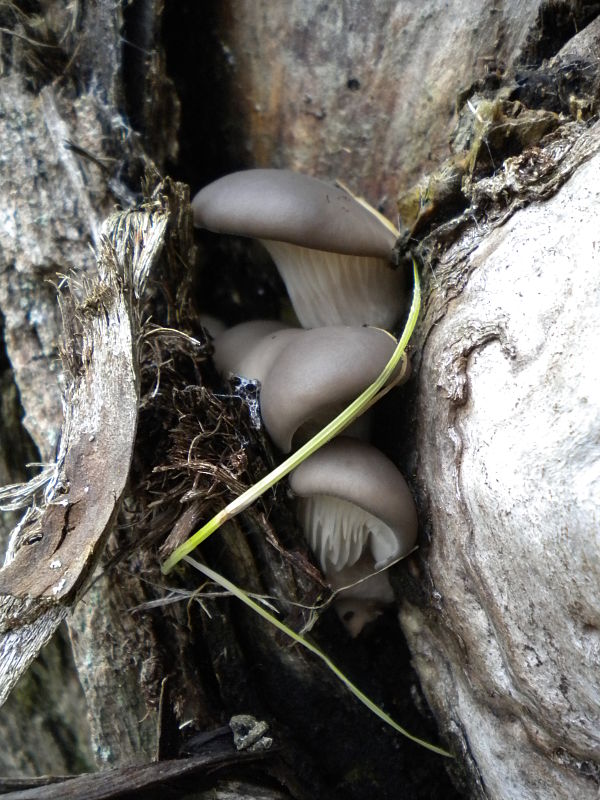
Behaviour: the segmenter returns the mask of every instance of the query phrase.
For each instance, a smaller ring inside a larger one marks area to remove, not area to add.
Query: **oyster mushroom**
[[[255,169],[230,174],[204,187],[195,197],[192,204],[195,225],[216,232],[258,238],[269,252],[280,271],[296,314],[302,326],[308,328],[329,325],[371,325],[390,329],[400,316],[405,300],[403,275],[392,266],[392,251],[398,234],[391,223],[358,201],[347,191],[311,177],[285,170]]]
[[[224,378],[232,374],[252,380],[263,382],[273,363],[281,351],[285,347],[297,336],[303,332],[301,328],[290,328],[277,321],[265,320],[254,320],[237,325],[222,332],[214,339],[214,361],[217,369]]]
[[[393,353],[397,341],[382,329],[344,326],[330,326],[304,331],[282,348],[263,381],[260,394],[261,414],[266,429],[277,446],[284,452],[289,452],[293,445],[307,440],[338,414],[378,377]],[[408,361],[404,359],[394,379],[397,383],[408,376]]]
[[[216,338],[214,344],[215,363],[222,376],[233,374],[261,382],[260,398],[261,416],[267,432],[282,451],[289,452],[292,446],[308,439],[341,411],[376,379],[393,353],[397,341],[382,329],[344,326],[332,326],[308,330],[285,328],[280,323],[269,321],[253,321],[232,327]],[[352,425],[352,435],[368,437],[368,418],[364,415]],[[406,358],[399,368],[394,380],[399,382],[407,377],[409,370]]]
[[[331,589],[340,591],[333,604],[335,610],[343,624],[353,638],[357,636],[367,624],[380,616],[385,606],[394,602],[394,595],[387,572],[374,572],[372,560],[366,554],[354,566],[346,567],[339,571],[330,571],[327,576]]]
[[[414,548],[417,532],[417,517],[415,505],[405,480],[392,462],[370,444],[347,437],[339,437],[326,444],[290,474],[290,488],[298,498],[298,516],[306,537],[326,576],[335,589],[366,577],[408,554]],[[352,634],[357,635],[364,624],[379,613],[379,608],[394,599],[386,573],[380,573],[341,594],[335,604],[342,620]]]

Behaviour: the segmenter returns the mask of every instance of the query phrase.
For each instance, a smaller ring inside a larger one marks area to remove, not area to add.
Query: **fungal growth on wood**
[[[280,271],[299,321],[305,328],[339,324],[354,325],[367,324],[388,329],[397,322],[405,303],[405,281],[401,272],[393,268],[392,253],[398,232],[376,212],[358,201],[347,191],[311,177],[285,170],[256,169],[231,174],[212,183],[197,194],[192,203],[195,225],[216,232],[256,238],[266,247]]]
[[[390,255],[396,238],[393,227],[347,192],[305,176],[278,170],[252,170],[224,177],[202,190],[193,201],[195,224],[217,231],[259,237],[273,256],[285,280],[296,315],[305,326],[320,324],[308,330],[286,327],[275,321],[258,320],[240,324],[215,337],[215,362],[223,377],[234,374],[260,382],[260,411],[265,428],[279,449],[286,453],[309,439],[371,385],[392,357],[398,342],[382,328],[356,327],[370,321],[390,325],[397,319],[404,304],[401,275],[392,269]],[[394,600],[388,576],[377,571],[408,554],[414,546],[417,528],[416,509],[405,480],[392,462],[368,443],[369,423],[365,416],[345,431],[345,436],[330,442],[297,467],[290,477],[291,490],[299,497],[298,516],[308,541],[333,589],[338,590],[336,605],[340,618],[354,637],[380,613],[382,606]],[[389,385],[406,380],[410,369],[405,355]],[[337,324],[338,320],[353,320],[354,326]]]
[[[392,355],[397,343],[393,336],[380,329],[363,327],[331,326],[306,330],[285,328],[271,321],[254,321],[233,327],[215,339],[215,363],[224,378],[232,374],[260,382],[261,415],[267,431],[279,449],[285,454],[306,441],[339,413],[377,377]],[[408,363],[405,357],[392,380],[398,384],[408,377]],[[364,437],[368,438],[368,424],[363,416],[353,427],[363,430]]]
[[[379,571],[411,552],[415,544],[418,524],[415,505],[405,480],[394,464],[378,450],[366,442],[344,436],[331,441],[299,466],[290,476],[290,487],[298,499],[298,515],[308,541],[332,587],[341,591],[335,603],[340,618],[353,637],[359,634],[363,626],[380,615],[382,606],[393,602],[393,594],[387,574]]]

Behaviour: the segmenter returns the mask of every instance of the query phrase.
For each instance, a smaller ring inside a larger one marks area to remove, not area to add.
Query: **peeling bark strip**
[[[149,271],[162,249],[168,216],[157,191],[155,203],[142,211],[115,214],[105,223],[98,256],[98,279],[84,288],[83,297],[75,299],[75,285],[61,298],[64,323],[63,365],[70,380],[64,399],[65,414],[60,449],[41,510],[33,506],[13,532],[6,564],[0,574],[0,702],[4,701],[15,683],[67,613],[93,571],[116,516],[128,476],[136,430],[139,394],[137,363],[138,318],[136,300],[141,296]]]

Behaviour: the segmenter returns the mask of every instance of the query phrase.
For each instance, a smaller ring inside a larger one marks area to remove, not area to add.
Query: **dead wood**
[[[218,174],[245,165],[286,166],[343,181],[395,217],[398,192],[404,232],[397,249],[400,262],[415,254],[424,265],[425,310],[413,346],[415,375],[378,420],[379,439],[411,478],[421,506],[421,552],[393,571],[401,622],[411,647],[407,652],[393,611],[353,644],[326,613],[311,634],[365,690],[410,729],[433,740],[437,734],[410,663],[412,658],[441,730],[457,754],[455,784],[472,797],[522,796],[542,785],[548,797],[595,796],[598,758],[593,729],[597,604],[585,587],[598,566],[591,556],[594,507],[581,475],[594,476],[594,427],[560,439],[581,386],[595,399],[579,317],[595,330],[584,296],[597,290],[588,221],[595,205],[598,89],[596,5],[592,3],[438,3],[280,3],[171,4],[142,0],[123,9],[113,3],[9,3],[1,8],[0,142],[5,165],[0,177],[5,213],[0,219],[0,305],[5,352],[44,471],[30,488],[2,495],[6,507],[32,508],[14,532],[0,586],[4,594],[1,661],[5,692],[65,616],[77,675],[85,695],[90,751],[69,769],[157,770],[198,734],[202,737],[242,710],[270,722],[281,756],[275,778],[292,797],[396,797],[452,797],[443,768],[358,710],[330,675],[186,567],[166,582],[158,570],[161,555],[270,467],[275,456],[254,417],[255,387],[218,383],[197,306],[229,320],[280,313],[282,287],[263,262],[249,270],[254,250],[192,235],[188,187],[158,176],[170,172],[197,187]],[[247,590],[271,596],[285,620],[298,629],[314,621],[311,606],[323,599],[323,586],[294,522],[284,486],[204,545],[201,557]],[[492,441],[510,440],[514,428],[531,452],[542,450],[547,460],[494,471]],[[259,763],[216,791],[277,798],[272,768]],[[515,378],[543,365],[545,338],[566,354],[526,390]],[[65,691],[72,699],[64,716],[83,716],[82,697],[73,690],[73,668],[62,659]],[[546,536],[549,519],[562,520],[560,507],[593,510],[564,522],[570,538]],[[565,472],[575,438],[589,470]],[[506,423],[493,401],[507,390],[516,411]],[[581,490],[544,506],[536,485],[559,497],[561,485]],[[539,322],[544,333],[533,356],[526,338]],[[528,501],[508,476],[533,484]],[[22,727],[17,702],[5,731]],[[62,281],[65,330],[55,299]],[[543,435],[527,434],[544,417]],[[548,305],[537,306],[536,280]],[[560,384],[573,387],[552,400]]]

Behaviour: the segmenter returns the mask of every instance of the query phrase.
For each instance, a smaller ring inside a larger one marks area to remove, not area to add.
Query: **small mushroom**
[[[355,564],[338,571],[333,570],[328,573],[327,577],[332,590],[342,590],[336,597],[333,604],[336,612],[345,627],[353,638],[359,634],[365,625],[379,617],[385,606],[394,602],[394,594],[387,571],[374,572],[372,561],[367,554]]]
[[[360,394],[379,375],[391,356],[396,345],[395,338],[381,329],[343,326],[333,326],[308,330],[288,328],[277,322],[258,320],[237,325],[218,336],[214,343],[214,358],[218,371],[224,376],[235,374],[261,383],[260,400],[261,416],[266,429],[276,445],[284,452],[289,452],[294,444],[300,444],[318,431]],[[364,415],[352,425],[352,435],[368,438],[368,415]],[[394,379],[397,383],[407,378],[409,370],[406,358],[401,364]]]
[[[331,569],[338,570],[357,562],[368,546],[376,569],[380,569],[409,552],[416,542],[417,516],[414,501],[405,480],[394,464],[382,453],[370,444],[347,437],[337,437],[307,459],[290,474],[290,486],[294,494],[303,499],[300,505],[300,516],[308,541],[326,573]]]
[[[258,238],[270,253],[280,271],[296,314],[303,327],[309,328],[330,325],[371,325],[390,329],[398,319],[404,303],[404,277],[392,264],[392,251],[398,234],[393,225],[358,201],[347,191],[311,177],[285,170],[255,169],[230,174],[204,187],[195,197],[192,204],[195,225],[216,232]]]
[[[294,338],[304,332],[299,328],[290,328],[277,321],[265,320],[255,320],[237,325],[224,331],[214,339],[214,360],[216,368],[223,377],[233,374],[263,383],[266,375],[279,354]]]
[[[298,515],[306,537],[324,572],[334,587],[338,588],[381,569],[410,552],[415,544],[417,532],[417,517],[415,505],[405,480],[392,462],[370,444],[346,437],[339,437],[326,444],[291,473],[289,486],[298,498]],[[359,630],[380,606],[390,602],[392,598],[387,576],[383,574],[340,594],[339,602],[345,601],[341,617],[354,636],[358,618],[362,620]],[[348,611],[354,611],[352,618],[344,619]],[[357,603],[361,613],[357,616]]]

